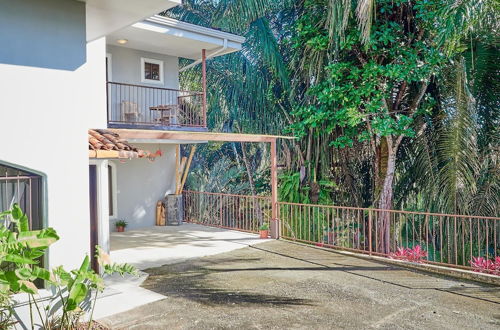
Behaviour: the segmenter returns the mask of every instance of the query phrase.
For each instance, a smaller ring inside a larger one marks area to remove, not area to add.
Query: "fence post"
[[[278,206],[278,187],[277,180],[278,182],[277,173],[277,161],[276,140],[275,138],[270,142],[271,160],[271,204],[272,214],[270,226],[271,232],[271,238],[278,239],[280,234],[279,233],[280,228]]]
[[[223,214],[222,212],[223,208],[223,204],[222,200],[223,196],[221,194],[219,197],[219,205],[220,213],[219,211],[220,218],[220,222],[219,226],[222,227],[223,225]]]
[[[368,210],[368,232],[369,250],[369,254],[372,255],[372,210]]]

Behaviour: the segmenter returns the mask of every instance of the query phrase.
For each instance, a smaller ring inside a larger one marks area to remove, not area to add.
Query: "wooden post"
[[[270,142],[271,160],[271,200],[272,216],[270,230],[271,228],[271,237],[277,239],[279,238],[279,229],[280,227],[278,205],[278,187],[277,166],[276,143],[276,138]]]
[[[175,169],[175,193],[176,195],[179,188],[180,178],[179,168],[180,162],[179,164],[180,156],[180,144],[177,144],[176,146]]]
[[[202,88],[203,92],[202,97],[202,101],[203,121],[203,126],[206,127],[207,125],[207,103],[206,82],[206,49],[202,49]]]

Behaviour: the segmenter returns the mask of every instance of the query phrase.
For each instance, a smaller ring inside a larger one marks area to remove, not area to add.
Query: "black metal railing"
[[[203,93],[165,88],[146,86],[112,82],[107,82],[107,104],[108,124],[112,127],[126,126],[147,127],[191,127],[206,128],[206,108],[203,103]]]

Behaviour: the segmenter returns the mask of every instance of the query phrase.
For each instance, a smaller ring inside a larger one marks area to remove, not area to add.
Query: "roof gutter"
[[[223,42],[223,46],[217,50],[206,56],[206,59],[209,59],[214,57],[218,54],[222,52],[228,48],[228,39],[226,38],[224,38]],[[182,72],[195,66],[201,63],[202,61],[201,57],[200,59],[199,59],[188,65],[183,67],[184,68],[179,69],[179,72]]]

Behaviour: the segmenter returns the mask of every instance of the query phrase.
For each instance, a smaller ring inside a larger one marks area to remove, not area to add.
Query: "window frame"
[[[141,57],[141,82],[146,83],[160,84],[164,85],[164,62],[161,60],[147,58]],[[159,80],[147,79],[145,76],[145,64],[148,63],[155,64],[159,65],[159,72],[160,78]]]

